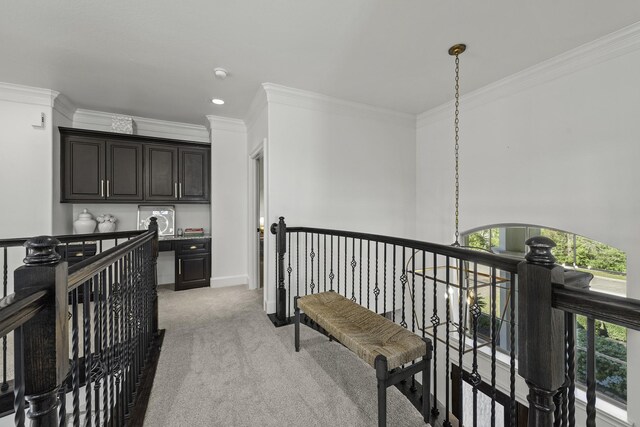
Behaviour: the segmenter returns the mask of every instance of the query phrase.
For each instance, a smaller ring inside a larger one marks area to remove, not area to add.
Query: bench
[[[430,339],[420,337],[388,319],[332,291],[320,293],[294,298],[295,318],[295,352],[300,350],[300,310],[304,311],[305,315],[327,331],[330,337],[334,338],[375,369],[378,382],[378,426],[386,426],[386,389],[390,386],[395,385],[422,371],[422,412],[425,422],[428,422],[430,405],[430,362],[432,355],[432,344]],[[411,364],[403,368],[404,364]],[[421,360],[413,363],[417,359]]]

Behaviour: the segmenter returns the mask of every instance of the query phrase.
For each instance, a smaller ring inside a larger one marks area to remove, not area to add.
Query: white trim
[[[258,248],[255,230],[257,225],[255,221],[259,206],[256,204],[258,191],[257,185],[257,159],[262,156],[263,168],[266,167],[264,148],[266,144],[266,139],[265,137],[248,156],[248,205],[248,221],[247,225],[249,230],[248,237],[248,255],[247,253],[249,268],[249,289],[257,289],[259,286],[259,269]],[[268,270],[266,260],[267,255],[266,248],[264,252],[265,268],[264,275],[266,287],[267,281],[267,272]],[[263,177],[263,184],[265,192],[265,210],[266,208],[266,184]],[[265,236],[264,244],[267,245],[267,236]],[[265,231],[268,225],[265,222]]]
[[[242,133],[247,133],[247,128],[244,120],[212,115],[207,115],[206,118],[208,119],[212,131],[219,130],[224,131],[228,131]]]
[[[54,90],[7,83],[0,83],[0,100],[14,102],[38,105],[42,106],[53,107],[54,103],[54,100],[60,93]]]
[[[264,307],[266,313],[269,314],[275,314],[276,312],[276,301],[274,300],[265,300]]]
[[[465,109],[471,109],[513,94],[542,84],[606,61],[629,53],[640,48],[640,22],[629,26],[566,52],[471,92],[460,97]],[[453,115],[453,100],[419,114],[417,118],[417,129],[434,122]]]
[[[215,288],[227,287],[231,286],[246,285],[248,284],[248,279],[247,275],[237,275],[235,276],[225,276],[221,277],[211,278],[210,283],[210,287]]]
[[[194,141],[210,143],[210,137],[209,132],[206,126],[185,123],[166,121],[142,117],[132,116],[137,130],[136,134],[141,135]],[[111,130],[112,117],[117,113],[104,112],[84,109],[77,109],[73,118],[73,126],[80,128],[87,128],[107,131]]]
[[[72,122],[76,108],[70,100],[65,96],[63,94],[59,94],[54,100],[53,109]]]
[[[308,91],[292,88],[271,83],[263,83],[263,87],[266,93],[268,103],[280,104],[320,111],[380,121],[381,120],[404,127],[415,128],[416,124],[416,115],[373,106],[332,97]]]

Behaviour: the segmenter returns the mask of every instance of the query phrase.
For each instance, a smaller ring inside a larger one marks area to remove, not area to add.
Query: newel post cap
[[[37,236],[26,241],[23,246],[27,248],[27,255],[23,260],[26,266],[47,265],[57,264],[61,258],[60,254],[57,253],[55,249],[60,243],[59,239],[49,236]]]
[[[530,263],[542,265],[554,265],[556,260],[556,259],[552,253],[552,250],[557,244],[550,238],[543,236],[536,236],[528,239],[525,243],[530,249],[525,258]]]

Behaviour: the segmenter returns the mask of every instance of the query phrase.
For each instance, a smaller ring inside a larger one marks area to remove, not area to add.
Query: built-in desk
[[[206,287],[210,286],[211,269],[211,236],[195,237],[187,237],[159,236],[159,251],[175,251],[175,291],[202,287]]]

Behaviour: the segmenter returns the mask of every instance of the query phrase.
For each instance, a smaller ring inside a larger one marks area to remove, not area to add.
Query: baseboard
[[[210,285],[213,288],[230,287],[228,286],[248,285],[248,275],[238,275],[236,276],[225,276],[221,277],[211,278]]]

